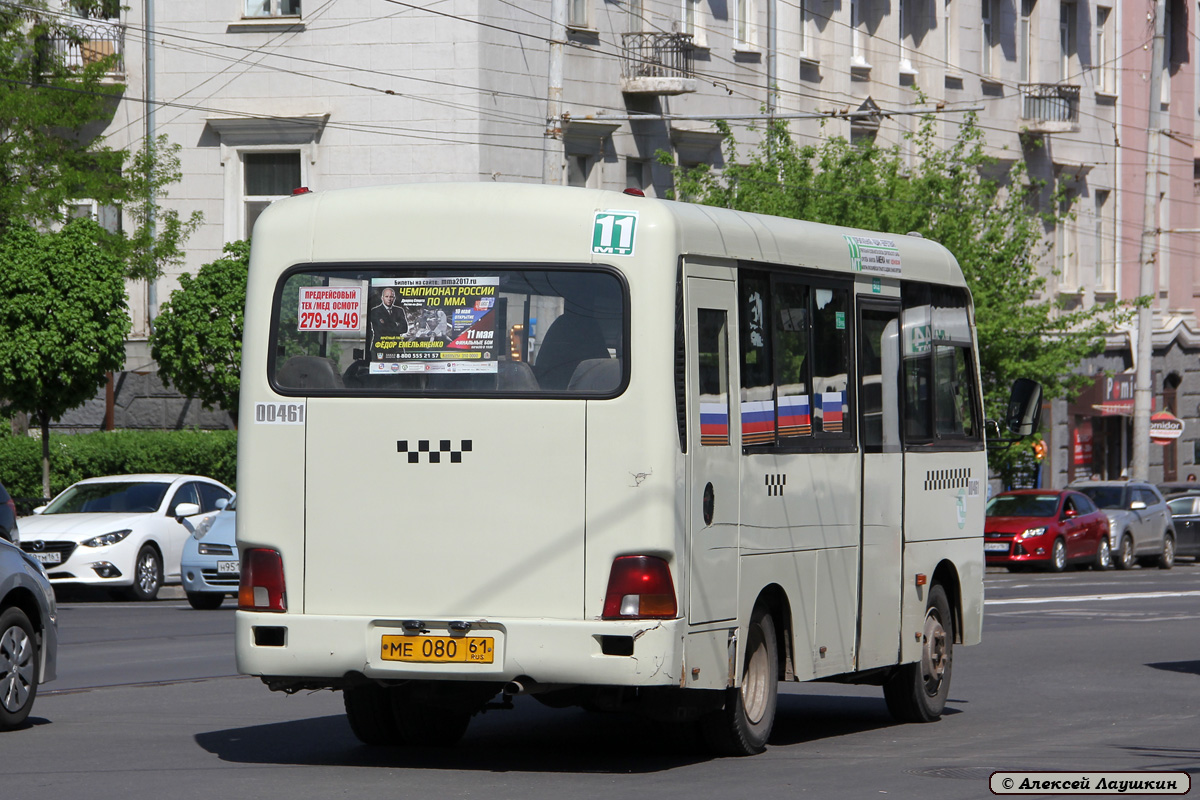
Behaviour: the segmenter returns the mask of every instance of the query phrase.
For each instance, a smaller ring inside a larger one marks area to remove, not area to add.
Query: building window
[[[593,161],[592,157],[583,155],[567,155],[567,186],[587,187],[588,183],[593,165]]]
[[[292,195],[293,190],[303,185],[302,172],[302,161],[299,151],[279,152],[265,152],[251,151],[241,153],[243,172],[243,219],[242,238],[248,238],[259,215],[275,200]]]
[[[900,39],[899,58],[899,70],[902,75],[916,75],[917,71],[914,65],[913,56],[915,52],[913,30],[915,23],[915,4],[921,0],[898,0],[898,23]]]
[[[943,58],[945,69],[950,73],[959,73],[959,29],[957,14],[958,4],[952,0],[944,0],[942,7],[941,23],[943,28]]]
[[[1073,61],[1076,51],[1076,41],[1075,37],[1076,25],[1076,2],[1062,2],[1060,6],[1059,35],[1060,45],[1060,81],[1069,82],[1074,74]]]
[[[994,7],[995,0],[982,0],[981,5],[981,73],[985,76],[993,76],[994,64],[993,52],[995,44],[995,39],[993,23]]]
[[[736,37],[735,48],[744,50],[753,49],[756,45],[755,38],[755,29],[753,17],[754,11],[752,0],[735,0],[734,6],[735,12],[735,31]]]
[[[699,47],[707,47],[707,43],[700,5],[700,0],[682,0],[681,17],[679,24],[679,32],[691,35],[693,44]]]
[[[122,230],[121,211],[119,206],[100,204],[96,200],[87,199],[68,201],[66,210],[68,219],[87,218],[96,222],[103,228],[111,233],[117,233]]]
[[[1115,20],[1111,7],[1098,6],[1096,10],[1096,43],[1095,62],[1097,70],[1096,83],[1097,91],[1112,94],[1116,92],[1116,57],[1114,45],[1116,41],[1114,28]]]
[[[646,176],[647,174],[647,161],[640,159],[626,158],[626,188],[630,188],[645,191],[647,184]]]
[[[1111,190],[1096,190],[1095,198],[1095,290],[1103,292],[1111,292],[1115,290],[1115,279],[1116,247],[1114,209],[1115,203],[1111,202]]]
[[[579,29],[586,29],[590,27],[589,11],[589,0],[569,0],[568,5],[568,27]]]
[[[1032,83],[1034,73],[1033,66],[1035,62],[1033,52],[1035,45],[1033,18],[1036,7],[1036,0],[1021,0],[1021,12],[1017,29],[1018,45],[1019,79],[1021,83]]]
[[[1060,283],[1060,291],[1067,294],[1076,294],[1080,291],[1081,283],[1078,267],[1079,263],[1075,223],[1069,216],[1074,203],[1074,197],[1072,192],[1064,200],[1059,208],[1059,219],[1056,232],[1057,266]]]
[[[850,0],[851,32],[851,67],[870,67],[867,57],[867,33],[865,29],[866,10],[865,5],[868,0]]]
[[[300,0],[245,0],[245,17],[250,18],[289,17],[298,17],[301,13],[301,7]]]
[[[628,32],[634,33],[647,31],[649,28],[645,20],[644,0],[629,0],[627,8]]]

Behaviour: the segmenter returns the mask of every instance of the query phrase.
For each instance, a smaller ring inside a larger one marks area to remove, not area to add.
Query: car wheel
[[[0,616],[0,730],[10,730],[24,723],[30,713],[37,691],[38,656],[35,632],[27,616],[21,609],[14,607],[5,610]]]
[[[1163,549],[1158,564],[1159,569],[1172,569],[1175,557],[1175,546],[1173,534],[1168,533],[1164,535]]]
[[[1107,536],[1101,539],[1097,548],[1096,559],[1092,567],[1098,571],[1105,571],[1110,570],[1113,564],[1111,548],[1108,541]]]
[[[186,596],[191,607],[197,610],[214,610],[219,608],[222,604],[225,597],[224,593],[210,592],[197,592],[187,591]]]
[[[134,567],[134,580],[129,592],[134,600],[148,601],[155,599],[161,586],[163,573],[161,558],[156,548],[150,544],[146,544],[139,550]]]
[[[952,671],[954,625],[947,596],[941,584],[936,584],[930,589],[922,637],[921,661],[900,666],[883,687],[888,710],[896,720],[906,722],[929,722],[937,720],[943,712],[948,695]]]
[[[1050,571],[1055,572],[1064,572],[1067,561],[1065,543],[1060,537],[1054,541],[1052,548],[1052,554],[1049,566]]]
[[[400,731],[393,708],[390,690],[373,684],[359,686],[347,687],[343,692],[344,707],[352,732],[363,744],[381,746],[396,745],[402,742]]]
[[[1116,565],[1118,569],[1125,570],[1132,569],[1136,562],[1132,537],[1126,533],[1121,540],[1117,556]]]
[[[710,748],[722,754],[739,756],[756,754],[764,751],[773,726],[776,711],[778,684],[778,650],[774,624],[771,615],[759,610],[752,618],[748,629],[741,687],[726,689],[725,708],[704,718],[701,724],[705,739]]]

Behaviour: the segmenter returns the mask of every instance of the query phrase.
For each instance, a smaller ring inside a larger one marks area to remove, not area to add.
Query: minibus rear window
[[[526,269],[473,267],[358,267],[321,265],[291,269],[280,282],[274,299],[272,357],[268,365],[272,385],[283,395],[484,394],[598,398],[618,395],[627,382],[627,301],[624,283],[615,273],[593,269]]]

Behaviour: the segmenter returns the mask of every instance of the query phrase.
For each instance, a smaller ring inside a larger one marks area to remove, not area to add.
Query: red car
[[[984,540],[984,554],[987,565],[1007,566],[1013,572],[1029,565],[1037,565],[1051,571],[1060,572],[1070,563],[1089,565],[1098,570],[1107,570],[1113,565],[1109,539],[1109,523],[1106,515],[1084,494],[1070,490],[1025,489],[1006,492],[994,496],[987,505]]]

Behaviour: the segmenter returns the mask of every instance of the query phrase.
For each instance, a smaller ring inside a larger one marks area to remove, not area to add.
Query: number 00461
[[[381,659],[391,661],[434,663],[494,663],[494,639],[490,637],[475,636],[467,637],[417,636],[384,635],[382,639]]]

